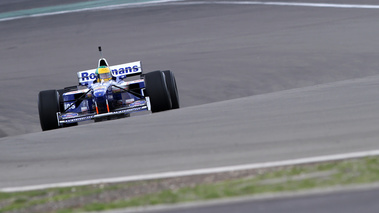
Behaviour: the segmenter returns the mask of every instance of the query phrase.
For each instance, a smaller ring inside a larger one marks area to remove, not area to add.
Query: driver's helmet
[[[111,71],[109,67],[104,66],[100,66],[99,69],[98,67],[96,73],[97,77],[97,81],[100,82],[103,80],[106,82],[107,81],[111,80],[112,78]]]

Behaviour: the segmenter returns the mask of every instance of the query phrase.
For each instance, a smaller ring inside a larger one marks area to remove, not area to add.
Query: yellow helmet
[[[104,66],[100,66],[97,70],[96,73],[98,78],[97,79],[98,83],[99,82],[103,81],[101,80],[108,81],[112,79],[111,71],[109,67]]]

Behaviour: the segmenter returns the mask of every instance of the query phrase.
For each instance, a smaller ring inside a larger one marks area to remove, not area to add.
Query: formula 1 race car
[[[82,71],[78,72],[79,85],[57,90],[51,90],[41,91],[38,96],[38,107],[41,127],[43,131],[76,125],[81,121],[91,120],[98,121],[108,120],[129,117],[131,113],[141,111],[150,111],[154,113],[179,108],[179,100],[175,77],[171,71],[155,71],[143,74],[140,61],[112,66],[110,67],[105,58],[100,58],[97,69]],[[125,77],[138,76],[139,74],[140,78],[132,81],[125,81]],[[99,50],[101,53],[101,46]]]

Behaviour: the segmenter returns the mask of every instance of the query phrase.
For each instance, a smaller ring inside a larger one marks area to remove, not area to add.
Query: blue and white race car
[[[154,113],[179,108],[179,100],[175,77],[171,71],[155,71],[143,74],[140,61],[112,66],[109,66],[105,58],[100,58],[98,64],[98,68],[84,71],[77,72],[79,85],[58,90],[49,90],[41,91],[38,96],[38,104],[40,123],[43,131],[76,125],[81,121],[91,120],[100,121],[128,117],[131,113],[141,111],[150,111]],[[127,77],[140,75],[139,79],[131,81],[124,81]]]

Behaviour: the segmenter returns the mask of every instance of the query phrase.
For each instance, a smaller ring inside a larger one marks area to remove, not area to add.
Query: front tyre
[[[156,71],[145,74],[144,80],[145,78],[145,89],[146,95],[150,97],[151,106],[151,110],[153,113],[158,112],[169,110],[172,108],[172,104],[169,92],[167,86],[164,73],[160,71]]]
[[[45,131],[59,128],[57,117],[56,113],[60,111],[59,104],[59,95],[57,90],[48,90],[44,91],[41,91],[38,96],[38,106],[40,122],[42,130]]]
[[[179,97],[176,82],[174,74],[169,70],[165,70],[167,71],[163,71],[163,72],[165,76],[166,83],[170,96],[172,104],[172,109],[178,109],[180,106],[179,101]]]
[[[63,89],[57,90],[59,97],[59,105],[60,109],[64,110],[62,109],[66,108],[64,106],[63,94],[67,92],[74,91],[76,90],[74,90],[69,88],[65,88]],[[75,123],[63,124],[62,123],[62,127],[68,127],[77,126],[78,124],[76,121]],[[72,88],[75,86],[70,87]]]

